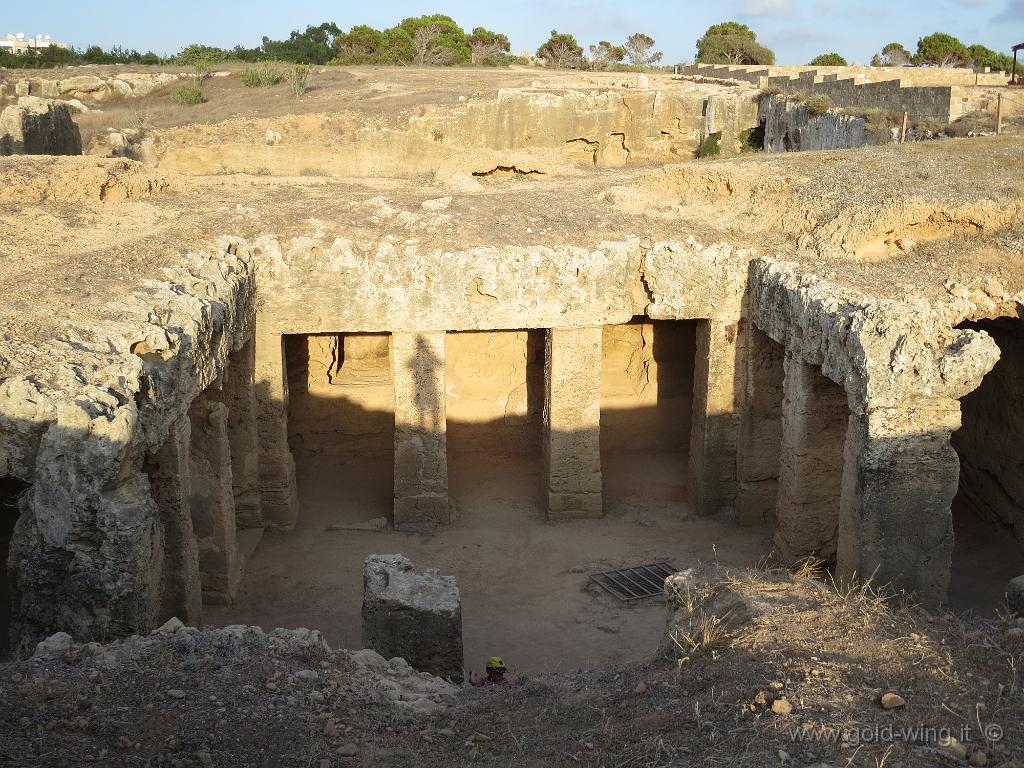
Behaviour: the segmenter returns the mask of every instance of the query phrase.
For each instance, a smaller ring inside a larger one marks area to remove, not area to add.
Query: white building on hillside
[[[67,48],[66,44],[54,40],[48,35],[37,35],[33,37],[28,37],[23,33],[8,34],[0,40],[0,51],[5,51],[17,54],[24,54],[39,51],[51,47]]]

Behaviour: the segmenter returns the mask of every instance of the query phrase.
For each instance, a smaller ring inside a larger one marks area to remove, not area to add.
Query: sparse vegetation
[[[760,126],[749,128],[740,132],[739,136],[740,148],[742,154],[750,153],[763,151],[765,139],[765,125],[761,124]]]
[[[299,64],[295,64],[287,71],[285,76],[289,84],[292,94],[297,98],[302,96],[308,88],[308,84],[311,68],[309,65]]]
[[[994,133],[996,129],[995,116],[990,113],[982,111],[976,111],[964,115],[949,124],[946,130],[947,135],[959,138],[985,133]]]
[[[181,86],[174,93],[173,100],[177,103],[181,105],[189,106],[201,104],[206,100],[201,86],[195,82],[191,82]]]
[[[701,143],[696,151],[696,157],[701,158],[718,157],[721,153],[721,145],[720,145],[722,134],[721,132],[715,132],[708,135]]]
[[[834,107],[834,101],[826,94],[812,94],[804,99],[802,104],[807,113],[813,117],[818,117],[825,114]]]
[[[283,82],[285,78],[284,74],[278,66],[270,64],[265,64],[247,68],[242,72],[241,79],[245,86],[251,88],[263,88],[275,86]]]

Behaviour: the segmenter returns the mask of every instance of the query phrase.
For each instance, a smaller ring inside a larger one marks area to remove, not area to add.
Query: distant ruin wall
[[[766,78],[781,77],[796,77],[810,72],[820,78],[854,79],[865,83],[898,80],[909,86],[953,85],[966,86],[1002,86],[1009,82],[1008,74],[1000,72],[978,72],[969,68],[883,67],[857,66],[783,66],[692,64],[680,68],[681,75],[738,80],[761,86]]]

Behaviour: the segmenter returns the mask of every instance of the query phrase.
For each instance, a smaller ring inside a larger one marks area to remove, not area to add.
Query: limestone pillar
[[[551,329],[547,331],[545,362],[544,444],[545,486],[548,517],[553,520],[601,517],[603,513],[600,444],[600,386],[602,355],[602,329],[598,327],[565,329]]]
[[[192,405],[190,412],[192,430],[190,471],[191,477],[191,516],[199,551],[199,568],[204,602],[216,604],[230,604],[236,595],[241,575],[241,558],[238,547],[234,504],[231,453],[227,427],[228,409],[221,403],[200,395]]]
[[[201,626],[202,600],[198,548],[192,524],[191,506],[190,454],[191,428],[189,416],[183,416],[172,425],[167,441],[163,447],[148,459],[146,469],[150,480],[151,494],[158,509],[163,535],[163,556],[160,591],[161,595],[158,624],[176,616],[188,626]]]
[[[229,364],[223,376],[221,390],[209,390],[210,396],[228,407],[228,430],[231,454],[234,502],[238,528],[262,528],[259,480],[259,458],[256,396],[255,391],[255,343],[251,340],[230,356]]]
[[[777,507],[778,527],[776,535],[776,545],[782,557],[789,562],[813,555],[831,562],[835,558],[839,516],[840,495],[843,472],[843,451],[849,411],[845,390],[824,376],[818,367],[806,364],[786,354],[782,412],[782,445]]]
[[[751,327],[748,334],[747,368],[744,399],[741,411],[738,435],[737,468],[738,478],[737,523],[753,525],[775,520],[782,438],[783,369],[784,347],[756,328]]]
[[[279,334],[257,333],[255,340],[255,378],[257,409],[257,427],[259,447],[258,464],[261,516],[265,527],[287,531],[295,526],[299,509],[293,457],[289,448],[287,420],[288,410],[288,388],[284,359],[283,337]]]
[[[417,333],[394,333],[391,338],[391,348],[395,409],[394,446],[394,526],[399,529],[417,529],[450,522],[447,461],[446,418],[445,332],[421,332]]]
[[[742,377],[738,362],[742,352],[739,322],[727,323],[716,320],[702,320],[697,323],[693,410],[690,444],[689,471],[689,489],[695,511],[701,515],[734,514],[737,492],[736,455],[739,417],[736,404]]]
[[[951,503],[958,489],[959,460],[950,442],[951,433],[960,427],[960,405],[957,400],[940,399],[929,402],[875,408],[850,416],[847,434],[841,504],[837,572],[840,579],[869,578],[878,586],[891,585],[914,592],[923,604],[935,605],[946,601],[953,547]]]

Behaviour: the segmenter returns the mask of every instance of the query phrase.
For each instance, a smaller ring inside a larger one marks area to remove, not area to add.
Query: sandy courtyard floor
[[[733,565],[750,565],[764,557],[771,547],[768,528],[740,528],[692,515],[678,478],[685,478],[685,457],[668,458],[630,455],[605,464],[606,517],[600,520],[550,523],[543,519],[539,498],[539,460],[460,458],[450,460],[450,492],[458,517],[455,525],[429,533],[326,531],[327,525],[365,520],[388,510],[391,476],[390,461],[359,459],[340,463],[323,458],[297,456],[302,515],[291,535],[265,535],[247,566],[239,597],[234,606],[206,606],[206,623],[319,628],[334,647],[361,648],[362,561],[371,553],[402,553],[420,569],[435,568],[455,576],[461,589],[466,667],[479,672],[490,655],[502,655],[514,672],[527,673],[583,668],[642,659],[656,650],[664,630],[664,606],[658,601],[627,607],[588,583],[588,572],[665,559],[680,568],[715,559]]]

